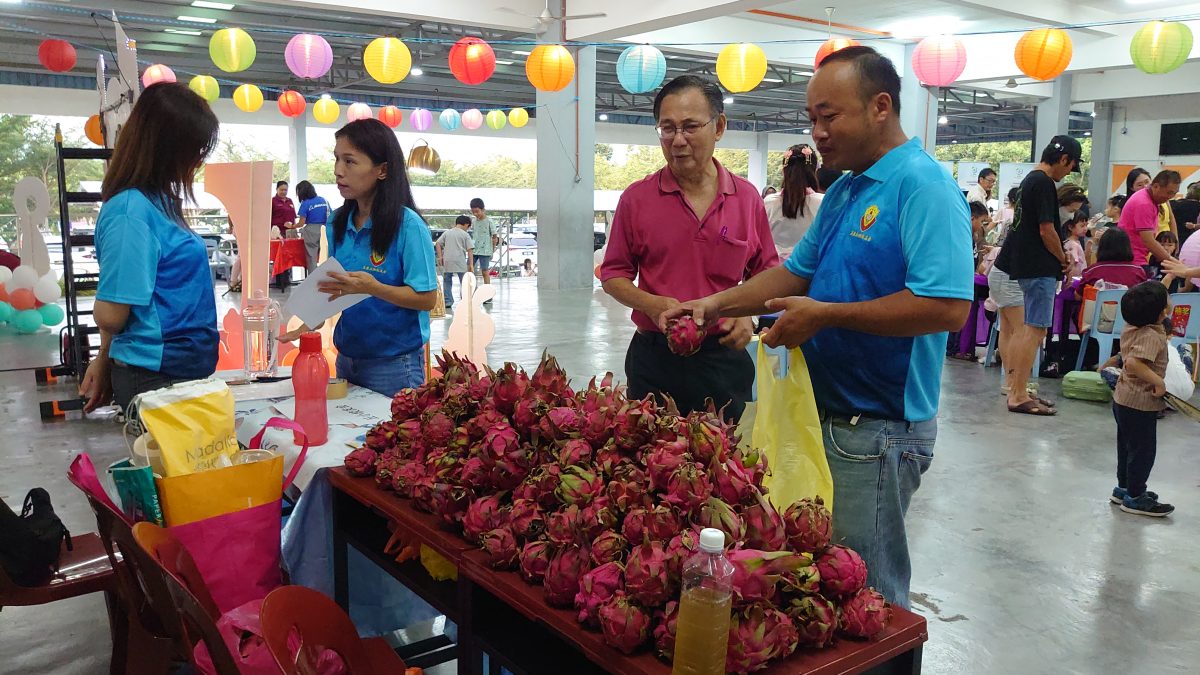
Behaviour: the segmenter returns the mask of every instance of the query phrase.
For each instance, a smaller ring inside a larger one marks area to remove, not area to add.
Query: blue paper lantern
[[[438,121],[440,125],[447,131],[454,131],[461,127],[461,115],[455,109],[445,109],[440,113]]]
[[[616,74],[621,85],[631,93],[646,93],[659,87],[665,78],[666,70],[666,59],[658,48],[648,45],[630,46],[622,52],[616,65]]]

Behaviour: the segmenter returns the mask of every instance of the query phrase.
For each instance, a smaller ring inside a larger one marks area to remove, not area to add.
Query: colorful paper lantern
[[[98,146],[104,147],[105,143],[101,127],[101,121],[99,115],[93,115],[85,121],[84,130],[85,136],[93,143]]]
[[[439,115],[438,121],[440,126],[447,131],[454,131],[461,127],[461,116],[455,109],[447,108],[442,111]]]
[[[508,112],[508,116],[509,124],[515,128],[523,128],[528,122],[530,117],[527,111],[523,108],[514,108]]]
[[[424,145],[415,145],[409,154],[407,164],[408,171],[422,174],[436,174],[440,169],[441,162],[439,153],[431,147],[422,139],[417,142]]]
[[[65,72],[74,68],[77,58],[75,49],[68,41],[57,39],[48,39],[41,42],[38,51],[39,62],[47,69],[54,72]]]
[[[294,118],[298,117],[304,113],[306,108],[306,102],[303,96],[298,92],[294,90],[284,90],[278,97],[277,104],[280,111],[285,117]]]
[[[297,34],[290,39],[285,50],[285,62],[290,71],[297,77],[311,79],[320,78],[328,72],[332,65],[333,60],[332,49],[326,40],[319,35],[311,34]]]
[[[371,77],[382,84],[393,84],[402,80],[409,74],[412,63],[412,57],[409,48],[400,40],[394,37],[380,37],[370,42],[364,51],[363,58],[364,67]]]
[[[733,43],[723,48],[719,54],[716,65],[718,79],[727,90],[733,93],[747,92],[757,87],[766,74],[767,62],[765,54],[761,48],[751,43]]]
[[[860,46],[859,42],[853,39],[847,38],[830,38],[819,47],[814,59],[814,67],[819,67],[824,59],[831,54],[851,46]]]
[[[1017,67],[1026,75],[1037,80],[1052,80],[1066,70],[1072,58],[1073,48],[1069,35],[1064,30],[1043,28],[1032,30],[1024,34],[1017,43],[1014,54]]]
[[[214,32],[210,40],[209,49],[211,59],[216,66],[226,72],[237,72],[244,71],[252,65],[256,57],[256,46],[254,41],[248,33],[242,29],[234,27],[222,29]]]
[[[939,87],[945,87],[955,82],[965,69],[967,58],[965,47],[960,39],[949,35],[929,36],[920,41],[914,50],[912,58],[913,69],[920,81],[927,85]]]
[[[489,79],[495,71],[496,61],[495,53],[490,45],[482,39],[475,37],[464,37],[455,43],[450,50],[448,60],[451,72],[460,82],[470,85],[478,85]]]
[[[1183,23],[1175,22],[1152,21],[1137,31],[1130,44],[1130,54],[1135,67],[1149,74],[1162,74],[1175,70],[1186,62],[1193,45],[1193,36],[1189,27]]]
[[[432,124],[432,113],[428,110],[421,108],[416,108],[410,116],[410,124],[415,130],[423,132],[428,130]]]
[[[235,89],[232,97],[236,107],[243,112],[252,113],[258,111],[262,106],[264,102],[264,97],[261,91],[256,85],[250,84],[242,84]]]
[[[666,60],[662,52],[655,47],[648,45],[638,45],[626,48],[619,57],[616,66],[616,74],[621,85],[628,91],[635,94],[648,92],[657,88],[662,84],[666,73]]]
[[[487,113],[485,117],[485,121],[488,127],[493,130],[499,130],[503,128],[507,125],[507,117],[503,110],[492,110]]]
[[[389,105],[382,108],[379,113],[378,119],[390,128],[395,128],[401,124],[403,119],[402,111],[397,106]]]
[[[347,121],[352,122],[364,119],[373,119],[374,115],[372,110],[367,103],[357,102],[350,105],[347,110]]]
[[[473,108],[466,111],[462,114],[462,123],[464,128],[471,130],[475,130],[480,128],[484,121],[484,115],[477,109]]]
[[[147,67],[142,76],[142,83],[144,88],[148,88],[154,84],[166,82],[167,83],[172,83],[177,81],[176,75],[168,66],[161,64],[155,64]]]
[[[218,99],[220,95],[220,89],[217,80],[211,76],[205,75],[196,75],[189,83],[189,88],[210,103]]]
[[[573,59],[569,51],[561,45],[544,45],[535,46],[526,60],[526,72],[528,80],[537,89],[543,91],[559,91],[565,88],[574,78],[575,66]]]
[[[331,98],[325,98],[323,97],[314,104],[312,115],[317,122],[323,124],[331,124],[337,121],[340,115],[340,107],[338,103]]]

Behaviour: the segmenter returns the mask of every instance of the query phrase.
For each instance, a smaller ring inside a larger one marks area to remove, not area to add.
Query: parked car
[[[502,270],[520,268],[526,260],[530,260],[534,268],[537,266],[537,240],[530,236],[514,234],[511,240],[496,248],[493,254],[492,261],[493,268]]]

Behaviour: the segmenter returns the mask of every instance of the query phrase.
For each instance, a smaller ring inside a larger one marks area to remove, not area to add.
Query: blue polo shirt
[[[371,250],[372,223],[369,217],[360,231],[353,226],[354,206],[349,205],[345,238],[338,244],[333,227],[326,228],[328,251],[346,270],[367,272],[384,284],[395,286],[408,286],[419,293],[437,289],[434,250],[431,235],[425,222],[415,211],[405,208],[401,225],[389,249],[381,256]],[[343,311],[334,333],[334,343],[341,354],[354,359],[365,359],[393,357],[421,348],[429,339],[429,313],[400,307],[375,297],[369,298]]]
[[[869,301],[908,289],[917,296],[973,300],[973,266],[970,218],[966,201],[950,174],[923,150],[917,138],[891,150],[861,175],[843,175],[825,194],[814,223],[785,264],[790,272],[811,281],[808,296],[820,301],[841,303]],[[914,337],[886,337],[845,329],[827,328],[802,345],[818,405],[840,414],[861,414],[895,420],[922,421],[936,417],[947,334],[942,332]]]
[[[100,270],[96,299],[130,306],[130,314],[124,329],[112,338],[109,356],[123,363],[182,378],[205,378],[215,371],[218,355],[218,335],[214,291],[208,266],[207,250],[202,239],[168,214],[163,197],[149,198],[140,190],[128,189],[116,194],[102,206],[96,226],[95,247]]]
[[[329,206],[327,201],[323,197],[317,196],[316,197],[302,201],[297,212],[297,217],[305,218],[306,224],[326,224],[329,213]]]

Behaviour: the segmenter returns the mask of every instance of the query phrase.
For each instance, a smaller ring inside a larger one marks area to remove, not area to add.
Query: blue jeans
[[[1051,328],[1053,321],[1054,307],[1057,288],[1057,279],[1050,277],[1039,277],[1017,280],[1024,295],[1024,323],[1029,326],[1044,329]]]
[[[336,368],[338,377],[346,379],[349,383],[369,389],[386,396],[393,396],[402,389],[418,387],[425,382],[424,347],[415,350],[394,357],[353,359],[339,353],[336,360]]]
[[[905,526],[905,516],[911,500],[932,460],[937,428],[937,419],[914,423],[861,417],[855,425],[845,416],[822,413],[822,435],[834,485],[833,541],[851,547],[861,555],[868,567],[868,585],[875,587],[892,603],[908,609],[911,568]]]
[[[448,309],[454,304],[453,293],[454,278],[456,274],[460,284],[465,272],[443,272],[443,283],[445,304]],[[460,294],[461,297],[461,289]]]

